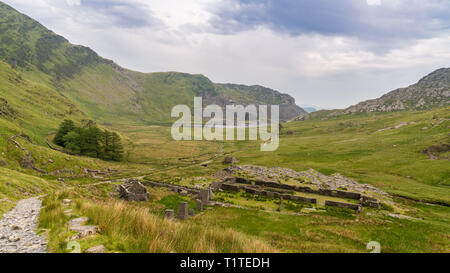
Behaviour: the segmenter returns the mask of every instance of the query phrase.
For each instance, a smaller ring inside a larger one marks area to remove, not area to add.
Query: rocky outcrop
[[[215,84],[216,88],[216,92],[210,92],[203,94],[204,103],[208,105],[220,105],[224,110],[226,105],[280,105],[280,120],[284,122],[292,120],[302,115],[307,115],[308,113],[300,107],[296,105],[294,98],[287,94],[284,94],[272,89],[258,85],[249,86],[237,84]],[[237,93],[241,95],[235,96],[229,95]]]
[[[239,160],[237,158],[233,157],[227,156],[222,163],[226,165],[227,164],[235,164],[239,163]]]
[[[28,152],[26,152],[26,153],[23,157],[20,163],[20,164],[22,168],[26,168],[30,169],[34,168],[34,163],[35,161],[31,154]]]
[[[443,153],[450,151],[450,145],[448,144],[442,144],[438,145],[434,145],[429,147],[421,152],[428,155],[430,159],[435,160],[439,159],[440,154]]]
[[[363,112],[389,112],[403,110],[425,109],[433,107],[438,107],[448,105],[450,104],[450,68],[443,68],[438,70],[437,70],[423,78],[417,83],[406,88],[401,88],[388,93],[380,98],[366,101],[350,107],[342,112],[334,112],[329,115],[336,115]]]
[[[149,193],[148,193],[146,188],[137,180],[129,180],[129,181],[123,184],[118,186],[119,196],[119,198],[123,199],[127,201],[138,201],[136,202],[144,201],[148,201],[150,197]]]
[[[7,100],[3,98],[0,98],[0,117],[4,118],[6,117],[15,118],[17,114],[17,112],[9,105]]]

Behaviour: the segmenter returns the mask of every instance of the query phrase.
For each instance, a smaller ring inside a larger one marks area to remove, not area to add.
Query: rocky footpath
[[[41,200],[38,198],[32,198],[19,201],[14,209],[4,215],[0,222],[0,253],[45,253],[47,248],[47,243],[44,237],[37,235],[36,230],[38,223],[38,218],[41,207]]]

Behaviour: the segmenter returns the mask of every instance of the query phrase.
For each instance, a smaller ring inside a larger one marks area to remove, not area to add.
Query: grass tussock
[[[276,252],[277,251],[263,241],[251,238],[245,234],[229,229],[225,229],[209,226],[211,227],[200,226],[188,221],[184,222],[168,221],[150,213],[148,209],[132,207],[122,202],[116,202],[112,204],[100,203],[86,203],[78,202],[77,205],[82,213],[89,218],[93,222],[99,225],[102,231],[102,235],[108,237],[109,241],[114,242],[119,250],[124,252],[143,253],[234,253]]]

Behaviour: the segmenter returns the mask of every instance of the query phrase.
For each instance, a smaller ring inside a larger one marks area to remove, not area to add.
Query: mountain
[[[444,106],[450,104],[450,68],[443,68],[435,71],[423,78],[417,83],[408,87],[395,90],[377,99],[362,102],[345,110],[344,113],[371,112],[389,112],[403,110],[418,110]]]
[[[321,110],[322,108],[312,105],[306,104],[303,104],[299,105],[300,107],[306,111],[306,112],[311,113]]]
[[[87,121],[88,117],[82,112],[68,99],[56,91],[44,85],[27,80],[22,74],[17,72],[8,64],[0,61],[0,121],[1,135],[10,137],[15,134],[24,133],[31,137],[34,141],[43,144],[42,139],[44,135],[58,127],[59,123],[64,119],[69,118],[78,122]]]
[[[127,123],[142,123],[146,124],[161,123],[167,123],[171,121],[170,113],[174,105],[184,104],[192,107],[194,96],[202,96],[207,104],[225,105],[231,102],[235,104],[280,104],[280,117],[281,121],[287,121],[306,113],[303,109],[296,105],[294,99],[290,96],[271,89],[260,86],[250,86],[231,84],[216,84],[203,75],[194,75],[176,72],[156,73],[140,73],[123,68],[111,61],[101,57],[94,51],[86,47],[73,45],[63,37],[57,35],[29,17],[20,13],[4,3],[0,2],[0,59],[9,64],[28,79],[44,84],[55,89],[69,99],[83,112],[100,123],[108,124]]]

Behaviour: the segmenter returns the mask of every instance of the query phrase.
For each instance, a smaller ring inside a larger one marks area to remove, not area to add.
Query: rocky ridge
[[[450,104],[450,68],[443,68],[435,71],[423,78],[417,83],[405,88],[396,89],[377,99],[365,101],[350,107],[340,114],[346,114],[364,112],[390,112],[402,110],[417,110],[444,106]]]

